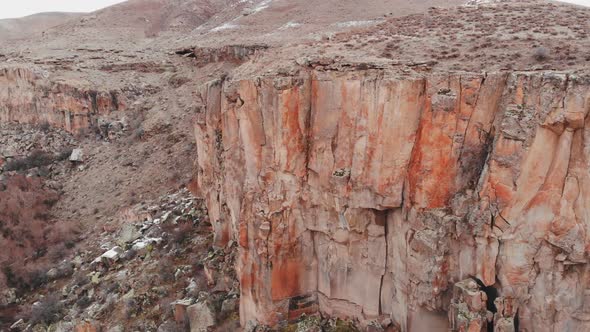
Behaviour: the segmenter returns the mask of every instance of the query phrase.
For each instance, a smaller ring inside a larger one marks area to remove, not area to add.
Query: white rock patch
[[[215,32],[232,29],[236,29],[240,27],[239,26],[235,24],[230,23],[226,23],[222,25],[217,27],[210,30],[211,32]]]
[[[363,21],[354,21],[340,22],[333,24],[336,26],[341,28],[354,27],[358,27],[374,25],[383,22],[382,20],[365,20]]]
[[[252,9],[252,13],[256,13],[261,11],[269,7],[269,6],[272,1],[273,0],[265,0],[261,2],[258,5]]]
[[[281,27],[280,26],[279,30],[285,30],[289,29],[296,28],[300,27],[302,24],[296,22],[292,22],[292,21],[285,24]]]

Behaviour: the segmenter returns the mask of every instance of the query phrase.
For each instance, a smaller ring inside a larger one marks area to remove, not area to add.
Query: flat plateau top
[[[227,45],[268,45],[261,55],[236,68],[215,67],[200,71],[213,78],[220,72],[237,78],[266,75],[293,75],[304,66],[319,70],[346,71],[368,69],[382,69],[395,75],[418,76],[439,72],[547,71],[586,72],[590,69],[590,8],[541,0],[499,1],[476,5],[457,5],[466,1],[443,1],[427,0],[410,2],[371,0],[361,5],[351,0],[309,0],[237,1],[231,6],[222,6],[221,0],[207,12],[200,13],[193,22],[178,15],[176,6],[141,9],[137,1],[98,12],[47,31],[44,36],[27,40],[10,47],[0,46],[0,61],[9,61],[18,65],[38,65],[55,75],[69,79],[81,79],[123,86],[129,79],[128,70],[115,73],[104,68],[145,68],[155,72],[191,63],[189,59],[180,59],[173,51],[182,48],[200,47],[217,48]],[[172,10],[169,21],[160,22],[153,35],[142,24],[153,28],[153,21],[163,9]],[[200,0],[183,0],[183,13],[201,7]],[[159,75],[153,75],[156,83]]]
[[[311,62],[323,69],[338,68],[380,68],[400,72],[426,73],[439,72],[551,71],[586,72],[590,69],[590,8],[570,5],[533,1],[514,2],[449,8],[431,8],[425,13],[390,18],[377,25],[337,34],[320,42],[308,42],[294,46],[287,46],[274,49],[274,55],[270,55],[248,70],[252,74],[261,69],[285,71],[285,64],[292,62]]]

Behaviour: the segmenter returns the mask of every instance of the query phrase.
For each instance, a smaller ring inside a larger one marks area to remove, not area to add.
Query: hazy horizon
[[[86,0],[82,1],[78,0],[20,0],[6,3],[1,6],[0,19],[18,18],[45,12],[78,12],[82,13],[95,11],[118,3],[125,2],[125,0]],[[590,0],[557,0],[563,2],[576,4],[590,7]]]
[[[83,0],[85,1],[75,0],[18,0],[16,1],[5,1],[0,7],[0,19],[18,18],[45,12],[91,12],[119,3],[126,1],[124,0]]]
[[[590,0],[559,0],[557,1],[563,2],[575,4],[586,6],[590,7]]]

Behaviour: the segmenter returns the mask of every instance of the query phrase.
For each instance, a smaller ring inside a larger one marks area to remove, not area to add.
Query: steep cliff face
[[[492,324],[497,331],[540,331],[549,329],[590,330],[590,284],[588,262],[590,214],[589,137],[586,116],[590,108],[590,76],[548,72],[525,72],[474,74],[434,74],[424,77],[398,77],[378,71],[344,73],[315,71],[294,77],[275,77],[209,84],[201,95],[206,104],[197,115],[198,188],[206,198],[218,245],[237,240],[240,252],[237,267],[241,283],[241,324],[254,320],[270,325],[310,311],[357,318],[363,322],[390,318],[404,331],[484,330]]]
[[[48,123],[56,127],[64,129],[72,133],[78,132],[82,129],[96,125],[97,116],[104,115],[124,107],[124,97],[117,91],[93,90],[78,82],[57,81],[49,78],[47,73],[28,68],[14,67],[0,68],[0,122],[15,122],[33,124]]]

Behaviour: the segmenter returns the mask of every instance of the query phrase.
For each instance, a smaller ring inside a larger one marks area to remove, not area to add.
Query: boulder
[[[123,244],[132,242],[140,238],[141,234],[134,225],[130,224],[125,224],[121,229],[121,230],[119,234],[119,244]]]
[[[172,332],[183,331],[183,325],[179,323],[177,323],[173,321],[168,320],[163,323],[158,327],[157,332]]]
[[[124,132],[127,125],[122,121],[115,121],[108,124],[108,133],[107,135],[109,140],[114,140],[120,137],[123,133]]]
[[[238,310],[239,304],[239,298],[230,298],[226,299],[222,302],[221,313],[225,315],[229,315],[229,314]]]
[[[215,317],[212,310],[210,308],[205,302],[201,302],[190,306],[187,309],[187,313],[189,321],[190,327],[190,332],[206,332],[208,327],[216,326]]]
[[[106,331],[108,332],[124,332],[125,330],[123,326],[121,325],[114,325],[116,326],[111,327]]]
[[[63,261],[56,267],[52,268],[48,271],[46,275],[49,281],[50,280],[51,281],[69,276],[73,274],[74,269],[73,263],[72,263],[68,261]]]
[[[57,268],[51,268],[51,269],[47,271],[46,275],[49,280],[54,280],[58,278],[58,272]]]
[[[75,332],[100,332],[101,330],[100,326],[98,324],[91,322],[85,322],[78,324],[75,328]]]
[[[83,162],[84,160],[83,150],[78,148],[77,149],[73,149],[73,150],[69,158],[70,161],[73,162]]]
[[[473,279],[465,279],[465,280],[455,283],[453,289],[453,297],[449,309],[449,319],[451,331],[475,331],[479,332],[487,331],[488,317],[491,313],[486,310],[486,306],[487,296],[485,292],[481,291],[479,286]]]
[[[16,303],[17,300],[16,289],[12,288],[8,288],[1,291],[0,292],[0,305],[7,305],[11,304]]]
[[[193,279],[192,279],[189,281],[189,285],[185,288],[186,294],[188,294],[190,296],[197,296],[199,291],[199,286],[195,280]],[[178,278],[175,274],[175,278],[178,279]]]
[[[35,324],[30,330],[33,332],[47,332],[48,329],[46,325],[44,324]],[[29,327],[27,327],[27,330],[29,330]]]
[[[133,249],[132,249],[125,251],[120,257],[122,261],[127,261],[132,259],[136,257],[137,256],[137,252]]]
[[[132,248],[138,255],[142,256],[150,252],[154,245],[160,244],[159,243],[163,240],[160,238],[143,238],[145,239],[140,239],[135,241],[132,246]]]
[[[191,299],[184,299],[173,302],[172,304],[173,308],[174,318],[177,323],[179,323],[183,324],[188,321],[187,308],[193,304],[193,300]]]
[[[19,331],[24,329],[26,325],[23,319],[19,319],[19,320],[12,324],[10,327],[11,330],[15,330]]]
[[[74,324],[70,322],[59,322],[52,326],[50,330],[52,331],[59,332],[74,332],[75,330]]]
[[[110,265],[111,264],[118,261],[124,252],[122,248],[118,246],[116,246],[111,249],[107,251],[100,256],[95,259],[91,264],[91,266],[96,266],[100,264]]]

